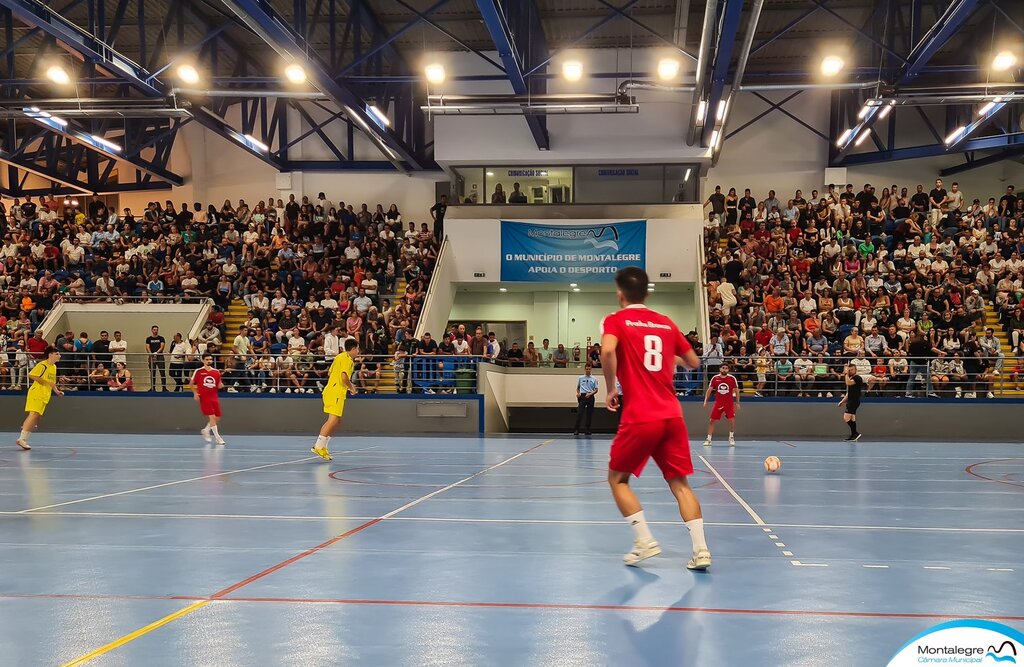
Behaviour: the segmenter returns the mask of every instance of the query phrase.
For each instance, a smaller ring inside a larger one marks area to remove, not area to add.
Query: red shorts
[[[710,417],[711,421],[716,421],[721,419],[723,415],[730,420],[735,418],[735,403],[731,401],[720,402],[716,401],[713,406]]]
[[[212,416],[221,417],[222,415],[218,396],[215,395],[210,397],[201,397],[199,402],[201,411],[204,416]]]
[[[621,425],[611,446],[609,468],[614,471],[631,473],[639,477],[649,459],[653,458],[663,474],[666,480],[693,474],[694,470],[690,453],[690,446],[687,432],[682,416],[662,420],[630,423]]]

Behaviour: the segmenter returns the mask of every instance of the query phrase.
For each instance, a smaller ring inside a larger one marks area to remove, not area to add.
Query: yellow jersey
[[[57,369],[55,365],[47,361],[40,361],[29,373],[29,378],[41,378],[52,384],[56,384],[57,374]],[[45,404],[50,400],[52,392],[51,387],[38,382],[31,382],[28,392],[28,400]]]
[[[327,384],[322,393],[323,397],[325,403],[337,401],[343,401],[347,396],[347,386],[342,379],[342,374],[346,374],[351,382],[354,369],[354,361],[350,355],[346,352],[342,352],[336,356],[330,368],[328,380]]]

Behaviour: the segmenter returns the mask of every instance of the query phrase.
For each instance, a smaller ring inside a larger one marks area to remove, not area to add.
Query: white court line
[[[32,514],[73,517],[156,518],[198,519],[278,520],[287,521],[314,521],[343,520],[364,521],[378,518],[373,516],[325,515],[289,515],[165,513],[105,512],[49,512],[39,511]],[[580,525],[621,525],[621,520],[547,519],[480,518],[466,517],[408,517],[395,517],[394,521],[458,523],[539,524]],[[824,529],[887,530],[927,532],[1024,533],[1024,529],[1002,528],[965,528],[886,526],[797,524],[777,524],[777,526],[810,529]],[[747,522],[706,522],[705,526],[751,528],[756,526]],[[647,521],[651,525],[678,525],[678,520],[671,521]],[[0,516],[17,516],[25,511],[0,511]],[[368,497],[356,500],[373,500],[376,498]],[[772,529],[761,529],[767,532]]]
[[[294,464],[319,458],[316,455],[293,460],[268,464],[235,470],[227,471],[139,488],[84,498],[17,511],[16,514],[24,514],[97,500],[125,495],[192,482],[229,475],[247,472],[279,466]],[[362,450],[350,450],[337,453],[341,455],[354,451]]]
[[[988,568],[987,567],[988,571],[999,572],[1014,572],[1014,568]]]
[[[773,540],[777,540],[779,539],[777,535],[773,534],[769,534],[768,537]]]
[[[791,564],[795,566],[802,567],[828,567],[828,564],[822,563],[803,563],[798,560],[790,560]]]
[[[950,567],[942,566],[923,566],[923,569],[928,570],[951,570],[951,568]]]
[[[723,486],[744,509],[758,525],[764,526],[766,523],[753,509],[732,487],[708,461],[703,455],[699,455],[699,458],[718,480]]]
[[[867,564],[863,565],[864,568],[879,569],[887,569],[890,567],[887,565],[878,565]]]
[[[784,556],[791,557],[793,556],[793,552],[786,550],[785,550],[782,552]]]
[[[780,547],[785,547],[786,545],[782,542],[775,542],[775,546]]]

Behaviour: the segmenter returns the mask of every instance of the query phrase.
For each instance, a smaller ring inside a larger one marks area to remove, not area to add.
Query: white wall
[[[523,348],[529,340],[539,345],[544,338],[549,338],[555,348],[559,342],[571,349],[575,345],[585,346],[587,337],[598,339],[600,335],[600,322],[608,314],[619,308],[613,291],[571,293],[567,291],[508,292],[500,294],[495,286],[493,292],[467,291],[463,287],[456,292],[449,321],[526,322],[527,340],[518,341]],[[684,289],[680,291],[653,293],[648,297],[648,306],[673,318],[684,331],[696,327],[696,321],[692,289]]]

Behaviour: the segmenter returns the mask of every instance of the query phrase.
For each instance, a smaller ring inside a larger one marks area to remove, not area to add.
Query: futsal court
[[[640,568],[623,567],[620,556],[632,545],[629,527],[618,517],[605,482],[608,437],[337,437],[330,464],[309,453],[310,437],[230,437],[227,448],[211,448],[196,436],[63,435],[40,432],[30,453],[8,449],[0,457],[3,568],[0,572],[0,663],[6,665],[254,665],[882,665],[917,632],[954,616],[1024,621],[1024,519],[1020,510],[1024,481],[1024,460],[1012,444],[741,441],[735,449],[694,443],[695,486],[702,502],[714,564],[707,574],[685,570],[689,541],[673,500],[653,467],[635,484],[663,553]],[[761,463],[770,453],[782,457],[781,473],[766,476]]]

